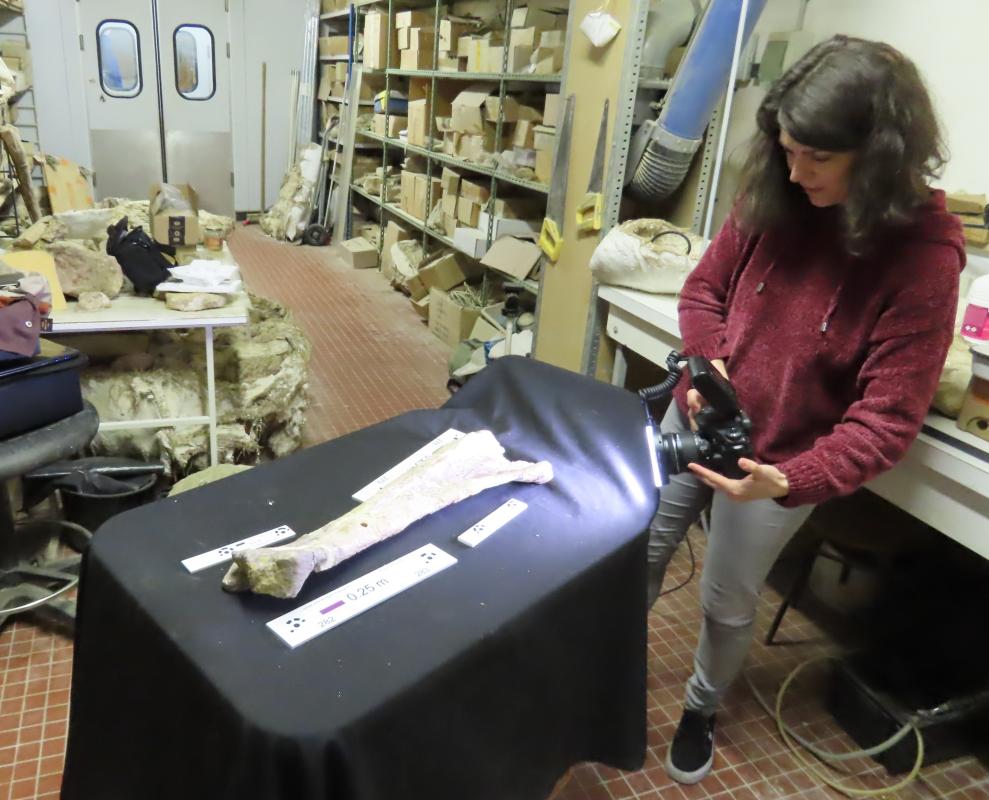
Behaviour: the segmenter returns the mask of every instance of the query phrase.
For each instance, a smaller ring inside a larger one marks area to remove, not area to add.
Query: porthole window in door
[[[101,87],[104,94],[117,98],[132,98],[140,94],[142,87],[142,78],[140,64],[140,42],[137,30],[131,23],[121,20],[103,20],[97,27],[97,54]]]
[[[190,100],[206,100],[212,97],[215,91],[215,72],[214,39],[210,30],[204,26],[187,24],[176,28],[173,38],[175,81],[177,91],[184,98]]]

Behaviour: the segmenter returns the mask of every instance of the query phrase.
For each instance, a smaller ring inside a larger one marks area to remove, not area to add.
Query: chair
[[[55,621],[69,627],[74,624],[75,602],[63,596],[78,584],[81,557],[76,553],[66,557],[58,554],[62,532],[77,551],[92,537],[88,530],[73,523],[56,519],[16,523],[7,483],[27,475],[31,470],[77,453],[91,441],[98,431],[99,419],[94,408],[86,402],[81,411],[43,427],[0,441],[0,626],[14,615],[44,608],[55,615]]]

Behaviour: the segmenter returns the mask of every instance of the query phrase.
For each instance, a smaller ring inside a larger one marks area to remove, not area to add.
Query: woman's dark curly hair
[[[785,225],[811,205],[798,185],[790,183],[785,155],[778,141],[781,128],[802,145],[825,151],[838,152],[855,151],[848,196],[843,208],[847,252],[858,257],[869,253],[883,229],[911,222],[916,207],[929,197],[928,181],[938,174],[947,157],[932,102],[914,63],[888,44],[841,36],[837,36],[814,47],[773,84],[757,113],[758,128],[743,172],[738,211],[742,226],[757,233]]]

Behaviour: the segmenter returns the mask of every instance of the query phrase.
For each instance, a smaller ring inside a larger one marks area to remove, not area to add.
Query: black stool
[[[61,520],[43,520],[17,524],[10,503],[6,482],[23,476],[36,468],[77,453],[91,441],[98,431],[99,419],[94,408],[86,402],[81,411],[44,427],[0,441],[0,626],[13,615],[42,608],[54,614],[56,622],[70,627],[74,624],[75,602],[62,597],[78,583],[80,555],[46,559],[46,554],[59,542],[61,533],[72,534],[70,541],[77,549],[92,536],[83,526]]]

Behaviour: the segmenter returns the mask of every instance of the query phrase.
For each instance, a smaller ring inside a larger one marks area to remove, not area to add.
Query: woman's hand
[[[696,389],[690,388],[686,395],[686,400],[688,411],[688,419],[691,430],[696,431],[697,427],[695,419],[695,415],[708,403]],[[725,364],[724,359],[712,359],[711,364],[727,379],[728,377]]]
[[[688,468],[706,485],[713,489],[722,491],[731,499],[737,502],[742,502],[783,497],[789,493],[789,485],[785,474],[772,465],[760,464],[748,458],[739,458],[738,463],[739,467],[749,474],[741,479],[731,479],[695,463],[688,464]]]

